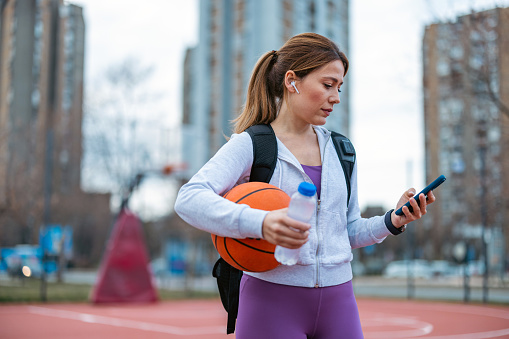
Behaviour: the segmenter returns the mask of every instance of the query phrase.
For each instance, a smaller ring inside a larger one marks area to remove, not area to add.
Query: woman
[[[274,244],[289,248],[301,248],[298,263],[292,266],[280,266],[268,272],[244,274],[242,278],[236,332],[237,339],[252,338],[343,338],[354,339],[363,337],[357,306],[352,288],[351,249],[382,242],[388,235],[401,233],[407,223],[421,218],[426,212],[426,206],[436,200],[432,193],[420,197],[420,208],[413,196],[416,190],[408,189],[396,205],[397,209],[410,199],[413,212],[404,206],[402,216],[397,216],[392,209],[384,215],[367,219],[361,218],[357,194],[357,170],[355,165],[351,180],[351,198],[347,207],[347,190],[342,168],[330,137],[330,132],[322,126],[333,112],[333,106],[340,103],[340,90],[349,65],[346,57],[331,40],[314,33],[305,33],[293,37],[278,51],[271,51],[262,56],[255,67],[249,84],[246,105],[236,122],[234,135],[179,192],[175,207],[176,212],[189,224],[211,233],[236,238],[262,238]],[[285,209],[267,212],[232,203],[220,197],[234,186],[248,181],[253,158],[252,140],[245,131],[248,127],[262,123],[271,125],[277,137],[278,157],[271,183],[291,195],[302,181],[313,182],[317,188],[319,206],[309,225],[287,217]]]

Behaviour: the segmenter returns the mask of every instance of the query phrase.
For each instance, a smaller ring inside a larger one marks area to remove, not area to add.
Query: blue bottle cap
[[[303,182],[299,185],[298,189],[299,193],[300,193],[306,196],[312,196],[315,194],[316,190],[316,189],[315,185],[307,182]]]

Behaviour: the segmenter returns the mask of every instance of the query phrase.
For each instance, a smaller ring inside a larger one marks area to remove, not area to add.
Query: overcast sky
[[[509,6],[509,0],[351,0],[350,16],[351,20],[349,59],[352,67],[346,79],[346,86],[352,86],[351,107],[352,123],[350,136],[358,153],[359,183],[359,201],[362,209],[368,205],[380,205],[387,209],[393,208],[403,191],[412,186],[419,190],[425,186],[423,156],[423,130],[421,44],[425,25],[440,19],[445,20],[468,13],[470,8],[487,9],[495,6]],[[182,65],[186,48],[198,44],[198,0],[149,0],[142,2],[131,0],[77,0],[71,2],[83,7],[86,27],[86,95],[91,92],[108,67],[129,57],[137,58],[141,64],[155,67],[152,85],[159,92],[165,93],[161,101],[162,111],[168,111],[167,120],[161,124],[174,125],[180,120]],[[155,214],[163,212],[172,199],[172,194],[151,194],[158,199],[142,202],[145,210],[152,206]]]

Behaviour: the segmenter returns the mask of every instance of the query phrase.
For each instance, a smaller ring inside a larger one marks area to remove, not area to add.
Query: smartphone
[[[416,195],[413,197],[415,198],[418,205],[420,205],[420,201],[418,197],[420,197],[421,194],[425,194],[425,197],[431,191],[435,189],[440,185],[447,179],[444,175],[441,175],[420,192]],[[413,210],[409,200],[406,204],[401,207],[396,211],[396,215],[403,215],[402,207],[406,205],[409,209],[411,213]]]

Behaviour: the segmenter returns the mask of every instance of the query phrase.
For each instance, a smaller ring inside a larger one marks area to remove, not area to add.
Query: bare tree
[[[450,50],[449,59],[444,62],[449,65],[451,87],[455,88],[459,84],[468,82],[473,85],[466,88],[465,96],[471,96],[483,100],[488,100],[498,108],[501,113],[509,117],[509,101],[501,94],[500,70],[501,64],[507,61],[503,59],[503,51],[499,50],[503,46],[508,46],[509,40],[509,33],[503,30],[505,26],[500,23],[509,21],[509,11],[497,7],[490,10],[478,11],[471,8],[469,13],[447,23],[449,28],[449,45],[443,47]],[[445,22],[436,15],[439,11],[432,5],[431,1],[427,0],[428,7],[435,22]],[[467,55],[469,59],[464,58]]]
[[[139,61],[133,58],[128,58],[118,64],[110,66],[107,70],[99,86],[87,96],[85,119],[85,155],[83,164],[84,186],[89,188],[110,191],[118,197],[123,195],[135,179],[137,174],[152,170],[162,166],[158,157],[160,153],[157,137],[162,133],[161,114],[157,106],[162,96],[150,88],[149,80],[154,71],[153,67],[141,65]]]

